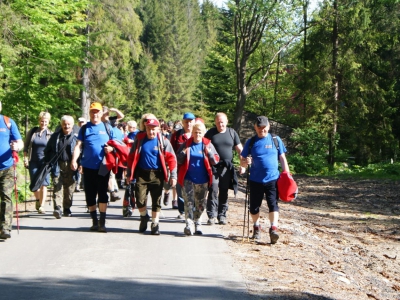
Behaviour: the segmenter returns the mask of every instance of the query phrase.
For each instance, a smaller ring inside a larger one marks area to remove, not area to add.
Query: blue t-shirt
[[[3,115],[0,115],[0,170],[4,170],[10,168],[13,164],[12,152],[10,146],[11,141],[18,140],[22,139],[16,124],[12,119],[9,119],[11,124],[10,130],[8,128],[4,121]]]
[[[273,141],[271,133],[264,138],[260,138],[256,136],[255,141],[252,147],[251,152],[252,160],[252,164],[250,168],[250,180],[255,182],[262,183],[266,183],[278,179],[280,174],[278,167],[278,152]],[[249,146],[251,139],[248,139],[240,155],[247,158],[248,154]],[[277,137],[279,148],[279,156],[287,151],[281,139]]]
[[[114,133],[115,140],[123,141],[124,137],[124,136],[121,130],[117,127],[112,127],[112,129]]]
[[[193,142],[189,148],[190,154],[189,164],[187,172],[184,179],[191,181],[196,184],[203,184],[209,181],[207,170],[204,164],[203,144],[202,142],[198,143]]]
[[[159,154],[158,139],[156,138],[152,139],[148,139],[146,135],[143,141],[139,159],[138,166],[143,169],[159,169],[161,165]]]
[[[136,135],[137,135],[138,132],[139,134],[139,130],[134,130],[136,131],[130,132],[128,133],[127,137],[132,140],[134,140]]]
[[[78,140],[83,141],[83,153],[81,161],[81,165],[86,168],[93,169],[99,169],[102,161],[105,154],[104,150],[104,146],[110,139],[114,139],[114,133],[109,124],[110,136],[108,134],[104,123],[100,123],[96,125],[90,122],[88,122],[85,126],[81,127],[78,136]],[[82,132],[82,128],[86,128],[84,138]]]

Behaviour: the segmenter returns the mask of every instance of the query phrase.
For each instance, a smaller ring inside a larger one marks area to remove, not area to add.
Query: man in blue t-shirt
[[[268,118],[264,116],[258,116],[254,127],[257,135],[247,141],[241,153],[241,175],[245,172],[247,166],[251,164],[249,180],[250,190],[250,213],[254,224],[253,239],[261,239],[261,228],[259,220],[260,214],[260,208],[265,194],[269,210],[269,218],[271,225],[269,231],[271,243],[275,244],[279,238],[278,231],[278,226],[279,212],[278,201],[277,180],[280,174],[278,167],[278,158],[283,171],[290,172],[288,164],[285,155],[286,149],[279,137],[276,137],[279,145],[279,149],[276,148],[272,135],[268,133],[270,127]]]
[[[15,122],[7,117],[0,115],[0,191],[2,195],[1,197],[0,216],[0,239],[6,239],[11,238],[11,234],[13,213],[13,206],[11,196],[14,184],[14,171],[12,167],[14,163],[12,152],[14,151],[19,152],[23,147],[23,142],[17,126]],[[2,105],[0,101],[0,113],[2,109]]]
[[[93,223],[89,230],[93,231],[106,232],[105,222],[106,218],[106,213],[108,201],[108,194],[107,194],[110,171],[103,176],[103,174],[99,174],[99,170],[102,164],[105,154],[114,151],[113,147],[107,145],[108,141],[114,139],[114,134],[109,124],[102,122],[101,118],[103,113],[103,109],[101,103],[93,102],[90,107],[90,121],[80,129],[77,142],[74,151],[71,163],[72,170],[77,170],[78,167],[77,160],[80,155],[82,146],[82,156],[80,162],[83,168],[85,192],[86,201]],[[99,222],[97,216],[97,200],[101,217]]]

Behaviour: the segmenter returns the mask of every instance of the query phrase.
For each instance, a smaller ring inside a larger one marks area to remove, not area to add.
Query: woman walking
[[[41,112],[38,117],[39,125],[38,127],[33,127],[27,134],[24,146],[24,164],[26,168],[29,168],[30,179],[32,180],[35,174],[40,168],[44,161],[44,150],[52,133],[53,133],[48,127],[50,121],[51,115],[47,112]],[[50,183],[50,175],[48,174],[45,179],[40,189],[34,192],[35,197],[36,201],[36,210],[41,214],[45,214],[44,203],[47,197],[47,187]]]

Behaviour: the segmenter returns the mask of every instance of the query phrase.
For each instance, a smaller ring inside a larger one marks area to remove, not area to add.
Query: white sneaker
[[[47,212],[45,210],[41,205],[38,210],[38,213],[40,214],[44,214]]]
[[[192,222],[189,218],[186,223],[186,227],[184,229],[184,233],[189,236],[194,234],[194,225],[193,220]]]

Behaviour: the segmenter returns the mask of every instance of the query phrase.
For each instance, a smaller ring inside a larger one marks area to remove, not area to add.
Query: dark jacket
[[[54,157],[59,154],[58,151],[59,151],[58,147],[60,135],[63,131],[58,131],[51,135],[51,136],[48,142],[44,151],[45,157],[45,162],[50,162],[53,158]],[[71,158],[76,145],[77,139],[77,134],[72,132],[72,137],[70,150],[71,152]],[[59,167],[57,162],[52,170],[53,177],[54,176],[59,176]]]

